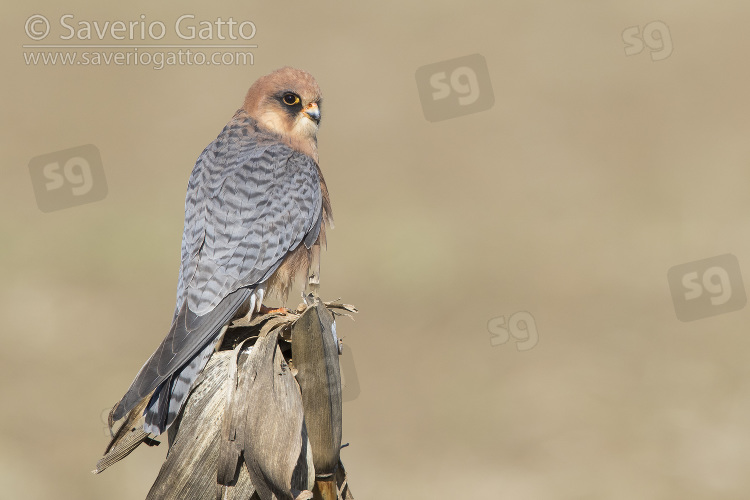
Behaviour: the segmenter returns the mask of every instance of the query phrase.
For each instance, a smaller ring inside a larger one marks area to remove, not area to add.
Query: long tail
[[[113,420],[119,420],[129,413],[139,401],[153,393],[146,410],[147,418],[144,429],[157,435],[164,431],[171,424],[178,413],[198,375],[205,366],[216,341],[224,327],[254,290],[247,288],[242,288],[230,294],[215,308],[203,316],[196,316],[183,304],[167,336],[141,369],[127,392],[112,412]]]
[[[158,435],[164,432],[175,420],[187,398],[195,380],[206,365],[209,358],[215,347],[215,339],[214,339],[182,369],[174,373],[171,377],[161,384],[154,393],[145,411],[145,417],[144,430],[154,435]]]

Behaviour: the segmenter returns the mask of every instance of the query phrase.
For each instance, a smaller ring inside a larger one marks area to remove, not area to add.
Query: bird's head
[[[321,116],[320,106],[322,99],[321,92],[315,79],[307,72],[289,67],[284,67],[258,79],[248,91],[243,108],[263,127],[290,139],[294,142],[302,142],[315,141]]]

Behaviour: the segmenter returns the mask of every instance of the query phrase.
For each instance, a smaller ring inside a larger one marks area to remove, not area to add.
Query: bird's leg
[[[308,279],[305,288],[305,295],[312,294],[316,296],[319,296],[320,278],[320,245],[314,245],[311,249],[311,256],[310,265],[308,269]]]
[[[279,312],[286,314],[288,311],[284,308],[280,308],[272,309],[262,305],[262,301],[264,296],[265,291],[265,287],[258,287],[257,292],[258,296],[256,304],[256,312],[260,314],[269,314]]]
[[[265,285],[261,285],[256,287],[244,303],[239,314],[245,314],[240,318],[249,322],[255,314],[259,312],[260,310],[265,291]]]
[[[273,309],[262,305],[262,302],[265,295],[265,285],[261,285],[256,288],[245,303],[245,307],[247,307],[247,312],[244,316],[243,319],[249,322],[252,318],[258,314],[284,313],[285,314],[289,311],[285,308],[279,308]]]
[[[255,308],[255,312],[260,312],[265,292],[265,287],[261,285],[256,289],[254,293],[256,296],[255,307],[251,307],[251,313]]]

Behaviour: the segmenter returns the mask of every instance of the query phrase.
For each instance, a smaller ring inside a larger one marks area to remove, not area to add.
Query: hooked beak
[[[320,114],[320,110],[317,103],[310,103],[307,107],[303,112],[311,119],[317,124],[319,123],[321,115]]]

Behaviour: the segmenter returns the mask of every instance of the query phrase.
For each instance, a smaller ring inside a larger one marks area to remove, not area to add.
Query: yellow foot
[[[269,308],[265,306],[261,305],[259,309],[260,314],[288,314],[288,309],[283,307],[279,308]]]

